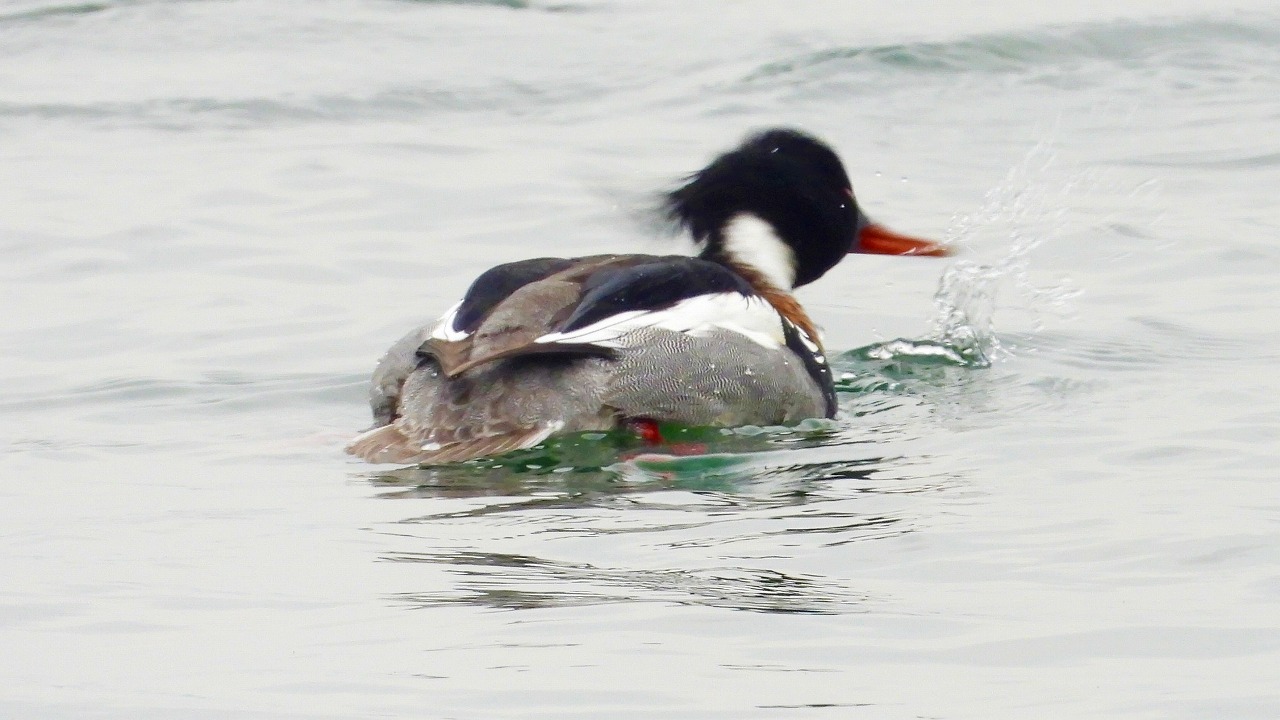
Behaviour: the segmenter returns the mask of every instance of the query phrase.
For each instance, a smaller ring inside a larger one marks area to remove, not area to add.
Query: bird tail
[[[352,440],[345,449],[348,453],[373,463],[418,464],[444,464],[497,455],[516,450],[536,446],[560,428],[556,424],[446,443],[426,443],[408,436],[395,423],[365,431]]]

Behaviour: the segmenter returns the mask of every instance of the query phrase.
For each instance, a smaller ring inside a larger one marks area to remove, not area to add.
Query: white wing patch
[[[444,313],[433,328],[431,334],[431,338],[447,341],[456,341],[464,339],[470,335],[470,333],[455,330],[453,324],[457,313],[462,303],[459,301]]]
[[[766,348],[778,348],[785,344],[781,315],[765,300],[757,296],[745,296],[735,291],[697,296],[683,300],[664,310],[622,312],[577,330],[540,336],[535,342],[544,343],[588,344],[612,348],[624,347],[622,339],[630,333],[647,328],[659,328],[701,337],[717,329],[734,332]]]

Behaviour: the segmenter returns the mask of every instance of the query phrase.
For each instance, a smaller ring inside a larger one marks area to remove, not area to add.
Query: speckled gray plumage
[[[353,441],[350,451],[371,461],[435,463],[457,461],[534,445],[555,433],[613,429],[627,418],[644,418],[689,425],[783,424],[824,415],[824,395],[791,351],[765,348],[732,331],[718,330],[701,337],[649,327],[630,334],[614,359],[568,355],[529,355],[499,360],[471,369],[454,378],[446,377],[430,358],[417,363],[410,346],[429,331],[421,328],[395,344],[377,368],[371,399],[377,427]]]
[[[730,330],[717,330],[701,337],[649,327],[627,337],[628,345],[611,367],[606,402],[628,417],[644,417],[690,425],[784,424],[825,415],[824,393],[808,374],[799,358],[785,348],[766,348]]]

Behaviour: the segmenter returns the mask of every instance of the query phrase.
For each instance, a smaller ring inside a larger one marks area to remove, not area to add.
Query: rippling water
[[[315,0],[7,2],[0,4],[0,426],[0,681],[0,716],[151,718],[773,718],[1280,717],[1280,499],[1273,476],[1280,424],[1276,187],[1280,186],[1280,18],[1272,2],[1120,2],[1075,4],[763,3]],[[839,147],[867,211],[891,227],[953,241],[962,251],[953,261],[855,257],[801,294],[839,354],[841,416],[796,427],[685,431],[680,441],[707,449],[696,457],[657,456],[619,436],[567,438],[507,458],[433,470],[362,465],[341,454],[342,441],[368,423],[363,386],[375,359],[402,331],[442,311],[483,267],[522,256],[671,249],[645,219],[653,194],[758,126],[800,125]]]

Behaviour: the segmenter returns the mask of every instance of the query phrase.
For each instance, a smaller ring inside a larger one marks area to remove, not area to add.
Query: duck
[[[843,162],[826,142],[795,128],[774,128],[756,132],[662,195],[662,211],[694,244],[697,255],[605,254],[574,258],[540,257],[501,264],[479,274],[460,300],[433,322],[416,329],[392,345],[373,371],[369,399],[374,425],[351,440],[346,452],[369,462],[432,465],[458,462],[530,448],[560,434],[632,429],[651,442],[659,441],[658,425],[704,426],[791,425],[809,418],[833,418],[838,408],[833,376],[818,327],[793,295],[794,289],[818,280],[850,253],[933,256],[950,254],[946,245],[895,233],[869,219],[858,206]]]

